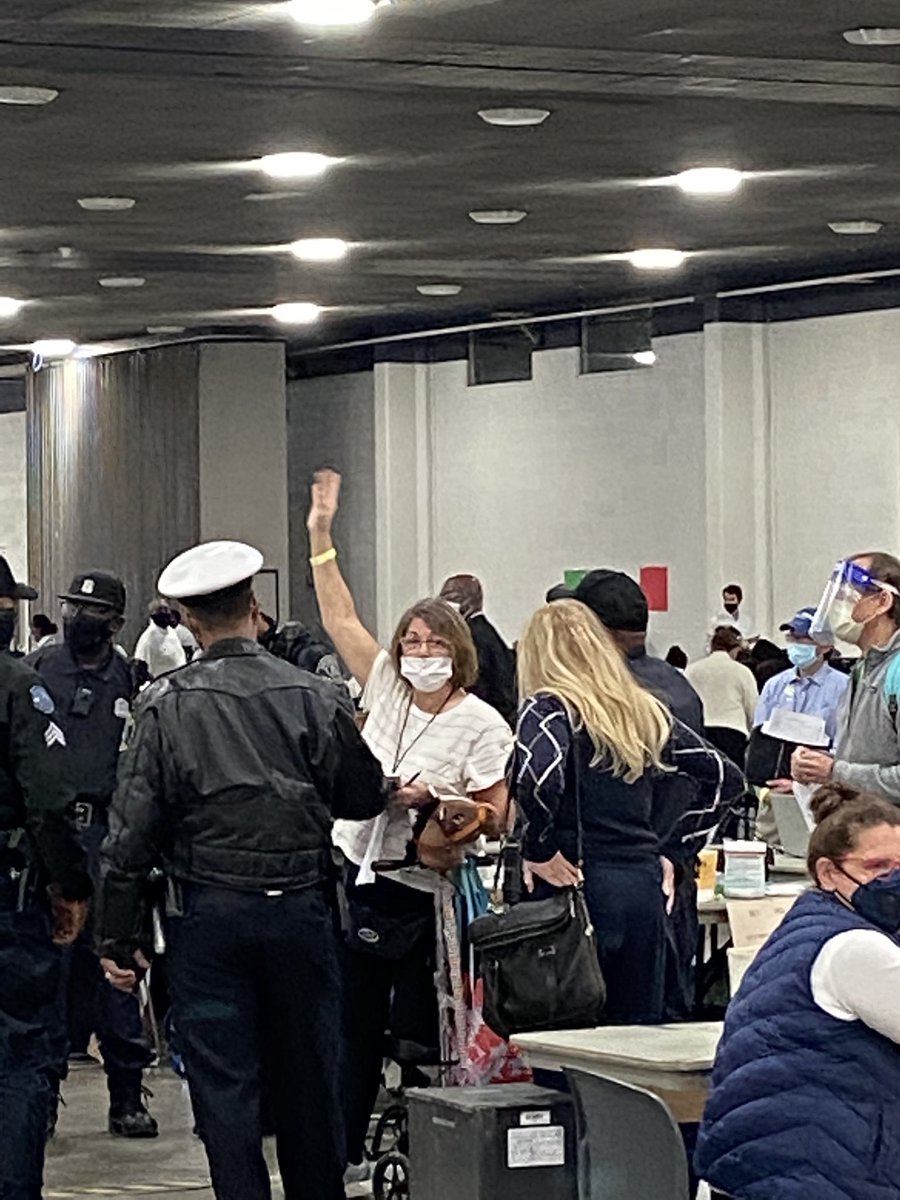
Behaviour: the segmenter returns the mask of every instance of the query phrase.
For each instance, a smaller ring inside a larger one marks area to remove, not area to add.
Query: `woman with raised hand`
[[[341,477],[328,469],[314,476],[308,522],[313,578],[323,624],[341,657],[363,689],[362,707],[367,715],[363,736],[379,761],[393,791],[394,803],[382,817],[364,823],[337,821],[333,840],[346,859],[345,885],[348,913],[346,969],[346,1064],[345,1110],[349,1165],[363,1164],[366,1135],[380,1085],[385,1031],[389,1029],[395,1056],[405,1062],[437,1062],[438,1017],[435,981],[434,896],[371,869],[375,863],[407,861],[416,809],[430,802],[433,791],[469,798],[494,810],[498,826],[505,820],[508,801],[505,773],[513,743],[509,727],[495,710],[466,690],[477,679],[477,655],[465,620],[446,602],[432,598],[417,601],[401,617],[388,650],[362,624],[341,569],[331,532],[339,504]]]

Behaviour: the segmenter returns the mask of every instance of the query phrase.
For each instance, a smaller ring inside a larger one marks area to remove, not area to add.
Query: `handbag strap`
[[[583,871],[584,863],[583,831],[582,818],[582,773],[579,764],[577,737],[577,732],[570,717],[569,722],[571,734],[570,747],[570,754],[574,783],[574,797],[576,822],[577,856],[576,866]]]

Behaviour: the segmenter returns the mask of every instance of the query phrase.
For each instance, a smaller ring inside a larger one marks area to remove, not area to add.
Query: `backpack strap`
[[[884,693],[893,727],[896,733],[898,728],[898,714],[900,714],[900,651],[896,651],[892,656],[888,665],[884,686]]]

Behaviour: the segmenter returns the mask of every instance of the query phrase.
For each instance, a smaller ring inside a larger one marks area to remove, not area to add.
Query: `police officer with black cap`
[[[22,657],[13,648],[12,643],[18,622],[19,602],[25,600],[30,601],[37,600],[38,592],[26,584],[16,581],[6,559],[0,556],[0,654],[10,654],[16,657]]]
[[[65,737],[56,720],[53,701],[34,671],[5,651],[11,639],[19,600],[37,597],[33,590],[15,581],[5,559],[0,556],[0,1195],[6,1200],[33,1200],[41,1194],[47,1113],[54,1085],[51,1025],[59,985],[62,945],[73,943],[84,925],[92,886],[72,818],[73,793],[68,782]]]
[[[215,542],[190,549],[167,566],[158,583],[159,594],[179,601],[203,651],[189,665],[156,681],[139,698],[133,739],[123,758],[106,841],[99,930],[105,969],[120,987],[133,987],[151,947],[147,934],[147,874],[162,864],[169,880],[167,911],[168,961],[174,1020],[182,1048],[198,1129],[206,1149],[217,1200],[270,1200],[270,1180],[261,1148],[261,1063],[267,1062],[280,1167],[286,1200],[342,1200],[345,1151],[338,1091],[341,1065],[340,988],[330,834],[333,817],[369,820],[385,808],[383,775],[330,684],[268,654],[257,642],[259,608],[252,587],[264,557],[243,543]]]
[[[40,674],[55,703],[58,721],[68,741],[71,774],[76,793],[76,820],[95,882],[99,881],[100,847],[108,829],[108,809],[115,788],[118,763],[137,686],[133,665],[116,649],[115,640],[124,623],[127,591],[119,578],[101,570],[76,575],[68,592],[61,595],[64,642],[38,649],[28,660]],[[89,939],[82,939],[69,956],[61,1004],[58,1031],[58,1073],[64,1079],[68,1054],[68,1030],[80,1027],[85,1035],[93,1031],[98,1035],[109,1091],[109,1132],[124,1138],[157,1137],[158,1124],[145,1107],[142,1086],[144,1069],[151,1064],[152,1053],[145,1035],[137,996],[123,994],[106,981]]]

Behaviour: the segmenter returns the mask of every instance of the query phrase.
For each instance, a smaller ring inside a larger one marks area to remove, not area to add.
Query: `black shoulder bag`
[[[595,937],[582,886],[560,892],[547,900],[521,903],[503,912],[487,914],[473,921],[467,934],[479,957],[484,992],[483,1017],[488,1026],[505,1039],[518,1033],[595,1027],[600,1023],[606,999],[606,989],[598,958]],[[579,866],[584,862],[580,784],[576,765],[576,810]]]

